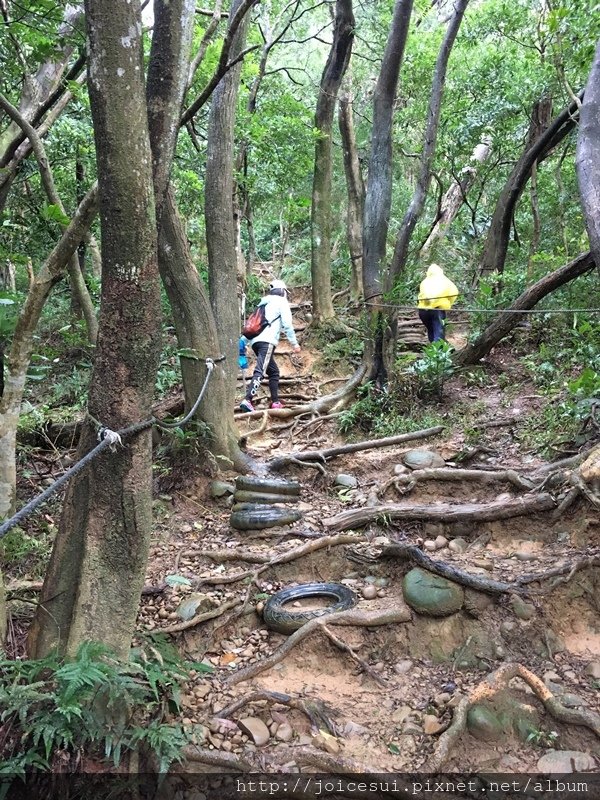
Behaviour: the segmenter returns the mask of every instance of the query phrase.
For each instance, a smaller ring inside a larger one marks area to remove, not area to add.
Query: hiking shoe
[[[281,409],[284,407],[282,403],[278,401],[270,403],[270,408],[273,409]]]
[[[240,402],[239,408],[242,412],[249,413],[254,411],[255,410],[252,404],[248,399],[245,399]]]

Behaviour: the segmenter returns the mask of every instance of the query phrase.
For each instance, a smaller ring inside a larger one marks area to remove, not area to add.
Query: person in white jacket
[[[258,393],[263,375],[267,375],[271,400],[269,408],[276,409],[284,407],[279,398],[279,384],[280,372],[274,357],[274,352],[279,341],[282,329],[295,352],[299,353],[300,349],[293,326],[292,314],[287,297],[287,289],[285,283],[280,280],[274,280],[270,285],[268,294],[261,299],[260,305],[264,305],[265,317],[268,323],[265,329],[250,341],[257,360],[255,368],[245,396],[240,405],[240,410],[244,412],[250,412],[254,411],[253,401]]]

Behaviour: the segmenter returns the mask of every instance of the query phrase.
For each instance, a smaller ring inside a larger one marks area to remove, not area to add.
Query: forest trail
[[[158,522],[146,581],[160,591],[144,598],[139,619],[140,631],[179,630],[175,638],[185,655],[212,667],[213,673],[193,672],[183,700],[182,721],[195,732],[200,751],[235,759],[259,754],[267,770],[281,763],[302,764],[303,748],[384,773],[425,770],[458,706],[494,669],[515,661],[531,670],[566,707],[581,713],[599,711],[600,641],[600,571],[595,568],[525,586],[525,593],[488,594],[467,589],[461,609],[447,616],[433,618],[408,609],[403,594],[403,577],[414,565],[403,559],[382,558],[382,551],[393,541],[419,546],[430,558],[475,576],[510,583],[569,564],[592,551],[598,541],[600,517],[590,505],[577,504],[553,521],[551,511],[488,521],[380,520],[356,529],[355,542],[327,546],[259,572],[265,561],[305,549],[327,533],[329,521],[348,509],[399,503],[434,509],[446,504],[474,509],[507,503],[528,494],[506,481],[423,480],[407,486],[406,453],[415,449],[433,452],[448,467],[491,472],[511,469],[525,479],[544,465],[519,434],[526,422],[539,419],[546,399],[529,384],[508,348],[498,347],[489,361],[485,383],[454,375],[444,386],[442,406],[450,421],[442,434],[419,442],[339,456],[328,461],[325,473],[295,464],[276,476],[300,480],[299,523],[263,531],[237,531],[228,525],[232,497],[211,475],[196,476],[185,488],[162,494],[155,500]],[[455,742],[443,766],[448,770],[512,772],[541,771],[573,750],[579,769],[598,769],[600,744],[585,726],[563,724],[550,715],[528,685],[517,678],[470,713],[468,727]],[[248,680],[237,682],[237,672],[278,654],[289,638],[266,628],[260,612],[267,597],[283,587],[311,581],[344,583],[359,596],[358,614],[404,609],[406,621],[396,624],[328,627],[334,638],[319,629],[293,647],[285,656]],[[270,419],[267,428],[260,404],[255,415],[240,415],[240,429],[248,450],[261,462],[294,451],[331,447],[344,442],[333,419]],[[331,390],[332,372],[320,373],[319,353],[309,349],[293,355],[282,342],[279,359],[286,407]],[[301,702],[325,711],[329,730],[312,722]],[[455,412],[463,403],[471,409],[462,426]],[[450,336],[463,340],[466,326],[458,323]],[[326,762],[312,759],[312,767],[325,772]],[[167,585],[175,574],[187,584]],[[233,483],[235,474],[224,474],[218,480]],[[196,625],[213,611],[224,614]],[[412,341],[421,333],[417,320]],[[340,649],[340,638],[351,651]]]

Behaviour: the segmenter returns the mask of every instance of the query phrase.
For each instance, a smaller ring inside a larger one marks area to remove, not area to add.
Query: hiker
[[[420,320],[426,326],[429,342],[444,340],[445,336],[444,328],[446,315],[446,311],[450,309],[458,297],[458,290],[456,286],[450,279],[446,277],[441,267],[436,264],[431,264],[427,271],[426,276],[420,285],[418,300],[418,312]]]
[[[250,343],[257,359],[254,371],[244,399],[240,404],[240,410],[244,412],[250,412],[254,411],[253,401],[258,393],[263,375],[267,375],[271,400],[270,409],[279,409],[284,407],[279,398],[279,384],[280,372],[274,357],[274,351],[279,341],[282,329],[293,348],[294,352],[299,352],[300,348],[294,331],[291,311],[287,297],[287,289],[285,283],[281,280],[273,280],[270,285],[268,294],[261,299],[260,305],[264,307],[264,312],[267,324],[263,331],[251,339]]]

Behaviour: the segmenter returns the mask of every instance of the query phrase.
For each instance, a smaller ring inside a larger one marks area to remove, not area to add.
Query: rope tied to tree
[[[182,420],[172,423],[162,422],[154,417],[147,420],[138,422],[116,431],[100,423],[88,412],[88,417],[98,428],[97,438],[99,443],[95,447],[61,475],[56,481],[7,520],[0,525],[0,540],[34,512],[73,477],[80,472],[95,458],[103,451],[108,450],[112,453],[117,452],[117,445],[124,447],[123,438],[132,436],[150,428],[155,425],[164,429],[170,429],[182,427],[192,419],[200,404],[216,364],[226,360],[224,355],[216,359],[210,358],[205,358],[206,376],[198,396],[193,406]]]

